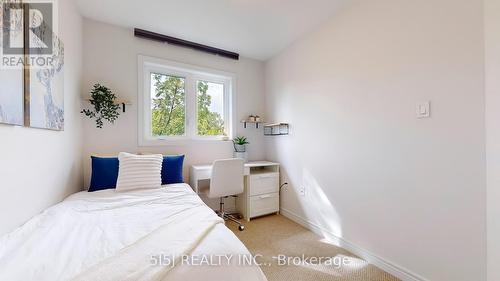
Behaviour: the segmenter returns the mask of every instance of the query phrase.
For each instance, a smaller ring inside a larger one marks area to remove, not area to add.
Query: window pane
[[[199,136],[217,136],[224,135],[224,85],[222,84],[204,81],[197,81],[197,104],[198,108],[197,115],[197,131]]]
[[[151,73],[151,96],[152,128],[152,136],[181,136],[185,135],[185,114],[186,109],[185,104],[185,78],[178,77],[161,74]]]

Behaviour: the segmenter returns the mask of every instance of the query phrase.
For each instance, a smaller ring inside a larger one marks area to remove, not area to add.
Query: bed
[[[11,233],[0,238],[0,280],[8,281],[21,280],[51,280],[196,280],[266,280],[259,266],[251,261],[250,253],[214,212],[204,204],[188,185],[184,184],[165,185],[158,189],[117,192],[113,190],[106,190],[95,192],[80,192],[70,196],[62,202],[48,209]]]

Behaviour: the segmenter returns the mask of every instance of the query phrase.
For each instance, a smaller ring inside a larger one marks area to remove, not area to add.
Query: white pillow
[[[137,155],[121,152],[118,157],[119,159],[119,170],[116,191],[126,191],[134,189],[152,189],[161,187],[161,173],[163,158],[162,154],[148,155]]]

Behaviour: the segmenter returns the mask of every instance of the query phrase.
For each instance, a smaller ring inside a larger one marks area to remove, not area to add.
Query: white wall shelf
[[[125,112],[126,112],[126,106],[128,105],[132,105],[132,102],[127,100],[117,100],[116,99],[115,104],[123,106],[122,107],[122,111]],[[83,99],[83,100],[87,102],[90,102],[91,99],[88,97]]]
[[[268,124],[264,125],[264,135],[267,136],[273,136],[288,135],[289,133],[289,124],[287,123],[271,123],[273,124]]]
[[[257,121],[259,122],[255,121],[243,120],[240,122],[243,123],[245,129],[246,127],[247,129],[248,124],[255,124],[255,128],[258,129],[261,124],[263,124],[263,122],[261,121]]]

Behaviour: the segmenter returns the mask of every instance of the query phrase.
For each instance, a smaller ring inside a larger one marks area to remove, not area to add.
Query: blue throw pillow
[[[96,157],[92,156],[92,173],[90,186],[88,192],[92,192],[100,190],[109,189],[115,189],[118,177],[119,165],[119,161],[117,157],[104,158],[102,157]]]
[[[183,177],[183,168],[184,154],[179,156],[164,156],[162,166],[161,176],[162,180],[162,185],[169,184],[182,183],[184,182]]]

